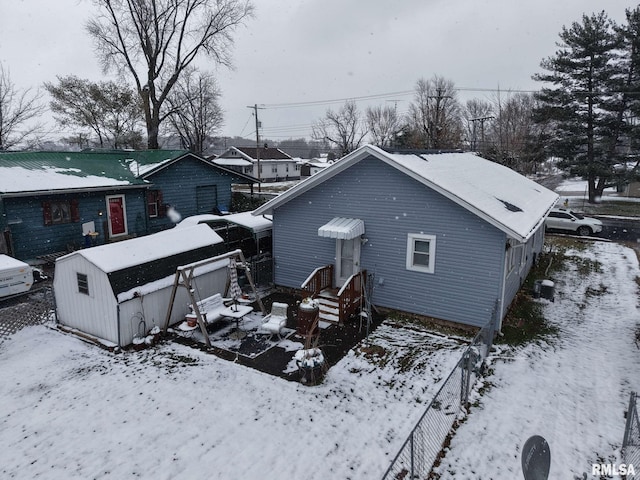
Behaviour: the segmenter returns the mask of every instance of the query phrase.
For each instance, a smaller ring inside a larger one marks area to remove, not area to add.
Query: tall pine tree
[[[638,166],[640,159],[636,153],[640,147],[640,13],[640,6],[632,10],[626,9],[626,24],[615,28],[621,40],[620,61],[622,75],[617,79],[620,92],[617,96],[619,98],[618,117],[619,130],[612,132],[620,138],[618,150],[625,161],[620,163],[625,166],[617,172],[621,181],[625,182],[638,178]]]
[[[560,166],[572,174],[581,176],[588,181],[589,202],[594,203],[613,179],[613,172],[616,159],[611,157],[610,131],[615,114],[611,96],[611,81],[620,77],[619,64],[617,60],[619,37],[615,34],[612,22],[604,11],[598,14],[583,15],[581,23],[575,22],[568,28],[564,27],[559,35],[561,40],[555,55],[542,61],[540,66],[549,73],[535,74],[533,79],[553,85],[550,87],[543,87],[537,96],[540,103],[536,113],[538,121],[552,123],[549,145],[549,153],[561,158]]]

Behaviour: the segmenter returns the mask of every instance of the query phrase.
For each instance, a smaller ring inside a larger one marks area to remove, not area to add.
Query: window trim
[[[435,273],[436,235],[409,233],[407,237],[406,266],[406,270],[417,271],[423,273]],[[415,245],[416,241],[429,242],[429,266],[417,265],[414,263]]]
[[[88,296],[90,295],[88,275],[83,273],[77,272],[76,271],[76,276],[78,291],[78,293],[84,294]]]

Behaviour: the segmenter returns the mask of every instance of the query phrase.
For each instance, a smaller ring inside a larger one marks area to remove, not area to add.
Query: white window
[[[525,249],[523,244],[518,244],[510,247],[508,255],[508,272],[512,272],[515,268],[519,271],[521,267],[525,264]]]
[[[416,234],[408,234],[406,265],[406,269],[429,273],[434,273],[435,265],[435,256],[436,238],[434,235]]]

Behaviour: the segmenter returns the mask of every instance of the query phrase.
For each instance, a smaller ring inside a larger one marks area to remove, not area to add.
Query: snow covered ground
[[[464,342],[389,322],[376,329],[367,347],[346,356],[317,388],[288,382],[180,345],[166,344],[151,350],[113,354],[43,326],[26,328],[0,345],[0,477],[23,479],[149,478],[158,479],[345,479],[380,478],[464,348]],[[520,479],[520,449],[529,436],[539,433],[550,443],[552,461],[551,478],[568,478],[589,470],[592,461],[617,459],[624,428],[624,412],[630,390],[640,390],[640,351],[634,343],[634,332],[638,325],[638,262],[633,251],[614,243],[595,242],[569,252],[574,266],[556,279],[556,302],[545,304],[545,316],[562,329],[559,338],[515,349],[500,348],[491,359],[492,375],[487,379],[492,385],[457,432],[441,467],[445,479]]]
[[[588,242],[584,251],[571,250],[566,253],[572,257],[571,267],[556,279],[556,301],[545,303],[544,317],[560,328],[560,335],[547,342],[534,343],[520,349],[503,349],[493,356],[493,375],[487,379],[493,385],[480,399],[480,405],[471,409],[471,413],[456,433],[440,470],[444,478],[496,480],[521,478],[521,447],[531,435],[541,435],[548,441],[551,452],[550,479],[572,479],[586,472],[591,479],[591,463],[618,463],[630,391],[640,391],[640,350],[635,336],[640,326],[640,315],[638,311],[638,262],[634,251],[614,243]],[[596,271],[584,272],[591,267]]]
[[[112,354],[42,326],[25,329],[0,345],[0,478],[34,479],[141,478],[166,479],[279,479],[380,478],[418,418],[462,353],[466,342],[388,323],[378,328],[370,338],[371,344],[359,356],[353,352],[332,368],[322,386],[310,387],[282,380],[180,345],[167,344],[153,350]]]

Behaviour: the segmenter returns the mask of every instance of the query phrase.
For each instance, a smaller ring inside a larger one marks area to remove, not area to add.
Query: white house
[[[171,229],[150,235],[76,251],[57,259],[55,268],[54,285],[57,323],[82,332],[109,346],[125,346],[131,344],[135,336],[144,336],[155,326],[162,327],[165,321],[177,267],[216,256],[224,251],[223,239],[207,225],[197,225],[186,228]],[[195,272],[195,296],[201,298],[225,291],[228,261],[222,261]],[[188,312],[189,296],[185,289],[179,289],[171,314],[169,325],[182,321]]]
[[[274,182],[300,179],[300,165],[299,161],[293,158],[278,148],[269,147],[265,147],[258,149],[254,147],[231,147],[212,160],[214,164],[245,174],[251,175],[265,182]]]

